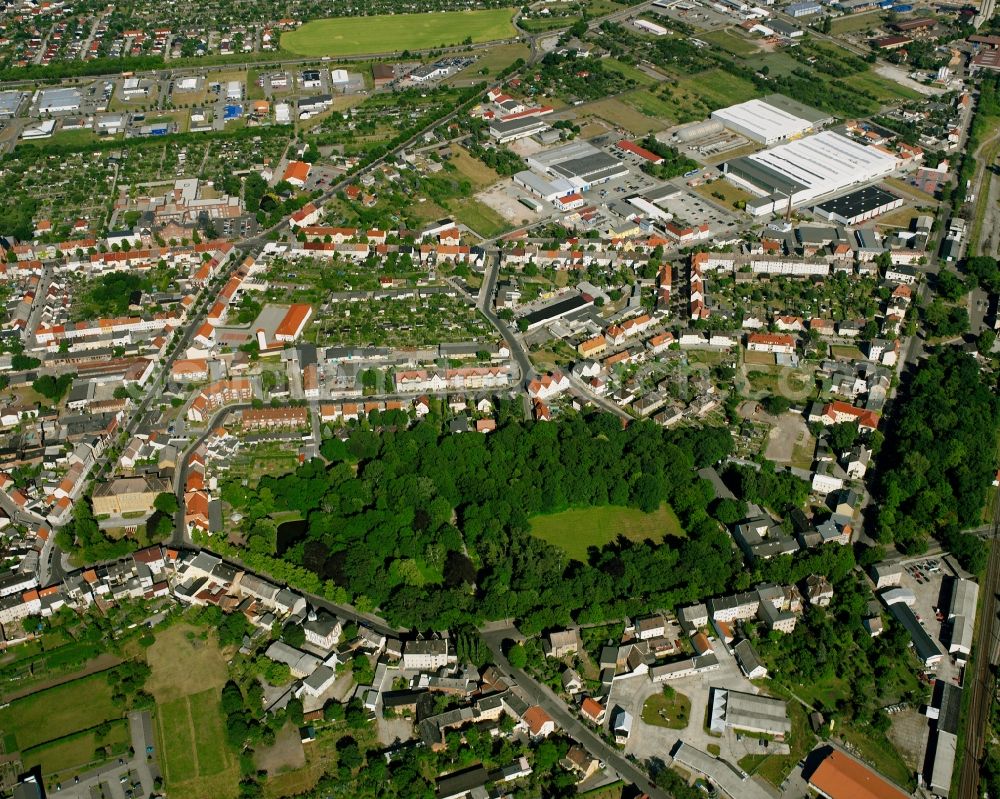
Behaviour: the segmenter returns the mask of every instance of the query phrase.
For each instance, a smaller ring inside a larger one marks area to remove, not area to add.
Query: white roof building
[[[896,169],[897,161],[893,155],[852,140],[838,133],[823,131],[818,134],[777,146],[764,151],[727,162],[723,168],[727,178],[759,195],[762,199],[748,201],[747,210],[754,215],[783,212],[790,202],[794,208],[855,185],[871,182],[890,174]]]
[[[802,135],[812,129],[812,123],[758,99],[753,99],[746,102],[713,111],[710,118],[720,121],[727,128],[761,144],[770,145]]]

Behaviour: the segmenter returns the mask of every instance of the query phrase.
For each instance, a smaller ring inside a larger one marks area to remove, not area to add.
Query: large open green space
[[[587,559],[590,546],[600,547],[622,536],[634,541],[651,540],[658,543],[668,536],[683,536],[679,519],[668,505],[664,504],[657,511],[648,514],[636,508],[609,506],[568,510],[553,514],[535,516],[530,520],[532,534],[564,550],[572,558],[586,563]]]
[[[0,711],[0,733],[7,744],[14,744],[13,749],[24,750],[95,726],[105,721],[121,718],[123,712],[111,702],[112,691],[105,674],[97,674],[32,694],[11,703]]]
[[[121,719],[108,723],[106,732],[97,727],[66,736],[50,743],[46,743],[22,752],[21,757],[26,768],[40,766],[47,783],[58,782],[98,766],[107,761],[121,756],[128,752],[130,741],[128,721]]]
[[[513,8],[467,11],[329,18],[310,21],[295,30],[284,33],[281,38],[281,47],[285,50],[305,56],[336,56],[386,53],[405,50],[420,50],[460,44],[471,38],[473,44],[510,38],[516,33],[512,24]]]

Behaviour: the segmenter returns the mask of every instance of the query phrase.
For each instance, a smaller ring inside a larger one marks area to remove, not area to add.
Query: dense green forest
[[[728,431],[713,428],[672,432],[644,421],[625,428],[610,414],[585,417],[571,416],[557,424],[507,423],[488,437],[442,435],[438,424],[426,420],[407,430],[355,430],[345,447],[327,446],[323,453],[335,463],[308,462],[291,475],[263,478],[254,493],[234,482],[224,485],[223,498],[246,511],[252,521],[248,542],[253,551],[255,536],[267,537],[270,512],[296,509],[308,518],[308,535],[282,554],[284,558],[345,590],[347,596],[367,607],[380,607],[394,623],[421,628],[454,626],[483,619],[516,616],[530,632],[566,622],[625,615],[652,606],[670,606],[726,591],[752,577],[743,571],[725,530],[708,513],[714,496],[708,483],[698,478],[696,469],[728,455],[733,445]],[[590,564],[571,562],[562,551],[530,535],[528,517],[573,506],[626,505],[652,510],[668,501],[681,520],[687,536],[662,545],[618,541],[591,555]]]
[[[937,537],[975,572],[984,566],[984,549],[979,539],[961,534],[958,530],[979,525],[988,487],[997,467],[997,447],[1000,430],[1000,407],[995,384],[989,384],[972,356],[950,348],[930,356],[913,375],[912,382],[904,389],[879,458],[879,469],[873,487],[878,513],[877,533],[882,542],[894,542],[902,552],[920,552],[926,547],[929,534]]]
[[[346,442],[329,438],[322,450],[328,464],[316,459],[281,477],[263,477],[255,490],[235,480],[222,485],[222,498],[243,512],[246,547],[238,553],[250,566],[340,601],[349,600],[364,608],[376,608],[396,625],[419,628],[456,628],[489,619],[515,617],[526,633],[569,623],[619,618],[659,607],[671,607],[746,588],[763,580],[787,584],[813,573],[830,574],[854,566],[850,548],[826,547],[765,561],[745,569],[723,525],[741,514],[742,503],[715,500],[710,484],[698,477],[697,468],[720,461],[733,449],[730,433],[721,427],[668,431],[651,422],[636,422],[623,429],[620,420],[607,414],[569,415],[558,423],[524,423],[509,417],[490,436],[448,435],[433,415],[408,430],[403,419],[384,413],[375,431],[358,426]],[[571,561],[563,551],[529,534],[529,517],[573,507],[630,506],[651,511],[667,501],[680,519],[686,535],[659,543],[618,540],[591,551],[588,564]],[[804,484],[765,462],[760,474],[741,476],[749,497],[782,512],[804,500]],[[278,545],[272,513],[296,510],[307,519],[305,538]]]

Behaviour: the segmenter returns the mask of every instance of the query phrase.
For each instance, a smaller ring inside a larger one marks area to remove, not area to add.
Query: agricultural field
[[[586,563],[589,547],[600,547],[622,536],[633,541],[643,541],[647,539],[659,542],[668,536],[678,537],[684,534],[677,516],[669,506],[664,504],[655,512],[647,514],[638,509],[617,506],[571,509],[557,513],[532,517],[530,521],[532,534],[564,550],[570,558]]]
[[[459,44],[469,40],[473,43],[494,41],[511,37],[516,33],[512,23],[513,9],[490,9],[471,11],[390,15],[369,17],[333,18],[314,20],[303,25],[296,30],[284,33],[281,38],[281,48],[295,54],[309,56],[334,56],[385,53],[406,50],[422,50]]]

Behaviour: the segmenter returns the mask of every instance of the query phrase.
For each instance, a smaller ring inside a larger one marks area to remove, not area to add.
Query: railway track
[[[981,594],[984,600],[973,667],[974,673],[967,690],[971,691],[966,722],[966,755],[962,761],[957,795],[958,799],[979,799],[980,772],[987,738],[989,713],[995,694],[996,686],[991,667],[996,660],[998,639],[997,608],[997,595],[1000,588],[1000,511],[1000,493],[994,499],[992,532],[989,539],[990,552],[987,571]]]

